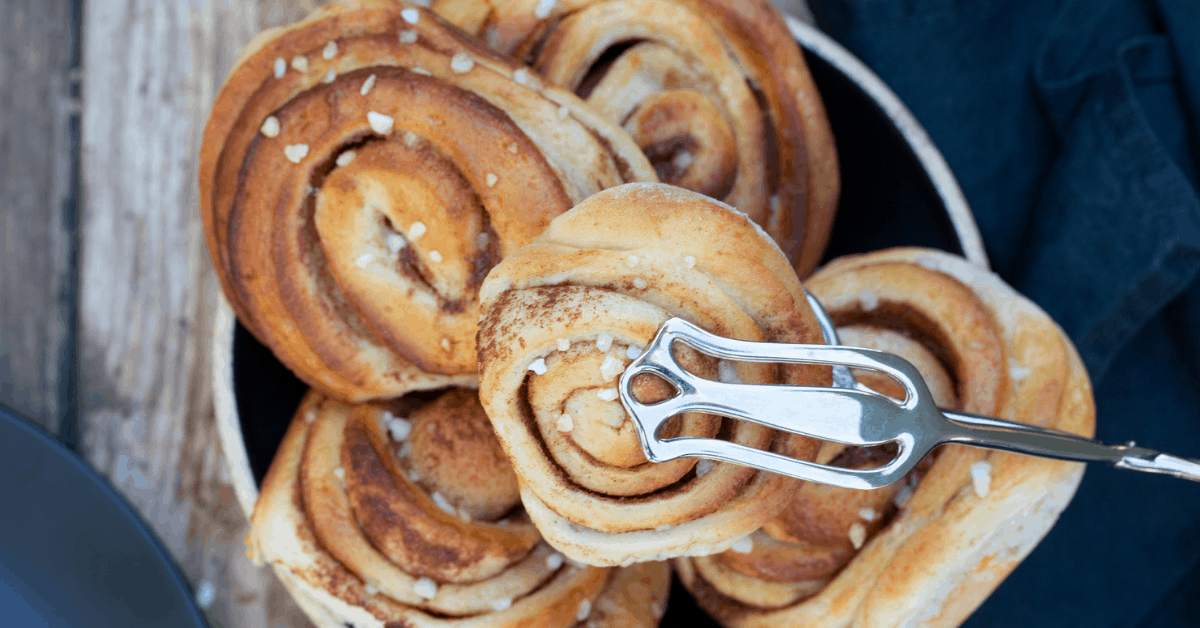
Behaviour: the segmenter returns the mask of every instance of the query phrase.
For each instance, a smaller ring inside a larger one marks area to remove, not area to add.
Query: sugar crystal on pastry
[[[1014,363],[1010,368],[1010,377],[1015,381],[1023,380],[1031,374],[1032,370],[1028,368],[1020,366],[1019,364]]]
[[[452,57],[450,65],[452,71],[457,74],[462,74],[471,70],[474,66],[475,62],[466,52],[459,52]]]
[[[260,129],[263,135],[269,138],[273,138],[278,136],[281,130],[280,123],[277,117],[273,116],[268,116],[264,121]]]
[[[455,514],[455,509],[441,493],[437,492],[433,492],[431,497],[437,507],[447,513],[451,514]]]
[[[411,241],[415,241],[423,236],[428,231],[426,226],[422,221],[417,221],[412,223],[407,232],[407,238]]]
[[[286,145],[284,151],[285,157],[290,161],[297,164],[307,156],[309,151],[309,146],[305,144]]]
[[[970,471],[971,471],[972,483],[974,491],[977,496],[982,498],[987,496],[990,491],[991,479],[991,465],[986,461],[979,461],[972,463]]]
[[[866,528],[860,523],[853,523],[849,529],[848,535],[854,549],[860,549],[864,544],[866,537]]]
[[[383,415],[387,428],[392,439],[398,442],[404,441],[411,432],[411,423],[403,418],[397,417],[386,411]]]
[[[618,359],[611,356],[606,356],[603,362],[599,367],[601,375],[605,382],[609,382],[616,378],[624,369],[624,364]]]
[[[859,293],[858,298],[862,308],[864,311],[869,312],[875,309],[878,305],[879,301],[877,296],[871,289],[864,289]]]
[[[389,233],[385,238],[385,243],[389,250],[394,254],[399,252],[399,251],[407,246],[407,240],[401,235],[397,233]]]
[[[421,597],[427,599],[432,598],[437,595],[438,588],[437,584],[433,581],[431,579],[423,577],[418,580],[413,586],[413,591]]]
[[[370,126],[373,131],[382,135],[389,134],[393,128],[394,118],[375,111],[369,111],[367,114],[367,119]]]

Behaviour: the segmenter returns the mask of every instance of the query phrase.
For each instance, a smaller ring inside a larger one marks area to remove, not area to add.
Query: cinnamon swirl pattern
[[[243,323],[302,379],[328,394],[351,401],[397,396],[411,390],[474,383],[476,375],[475,337],[478,285],[498,260],[531,240],[554,216],[602,188],[629,181],[655,180],[654,170],[624,132],[600,119],[571,94],[521,81],[529,70],[491,53],[423,8],[395,0],[353,0],[324,6],[299,24],[264,32],[248,46],[217,97],[204,137],[199,178],[202,210],[209,249],[226,293]]]
[[[315,622],[332,626],[483,627],[656,626],[665,606],[670,571],[667,563],[648,563],[620,570],[579,566],[548,547],[520,508],[517,480],[499,446],[474,391],[453,388],[449,392],[414,394],[392,402],[350,406],[313,392],[304,399],[266,477],[251,521],[250,552],[258,562],[269,561],[305,604]]]
[[[727,627],[813,627],[958,626],[993,590],[1047,532],[1072,497],[1083,472],[1083,465],[958,446],[944,446],[900,484],[872,491],[855,491],[806,483],[786,508],[738,552],[675,561],[681,578],[705,610]],[[1088,377],[1072,344],[1045,313],[993,275],[949,254],[925,249],[896,249],[835,260],[805,283],[830,312],[845,344],[874,348],[902,355],[919,368],[940,406],[1050,427],[1090,437],[1094,430],[1094,407]],[[854,468],[878,467],[891,458],[888,450],[824,446],[817,461]],[[856,374],[861,382],[885,394],[903,394],[892,380],[865,372]]]
[[[493,48],[526,61],[551,82],[572,91],[631,134],[655,166],[661,180],[720,199],[746,212],[790,252],[802,277],[814,270],[826,245],[839,190],[836,154],[824,108],[799,49],[775,7],[767,0],[523,0],[499,3],[480,0],[434,0],[432,9],[488,42]]]
[[[777,514],[795,481],[741,466],[682,459],[659,464],[648,462],[614,388],[619,375],[668,317],[678,316],[725,337],[784,342],[820,342],[819,329],[792,268],[774,242],[746,216],[721,203],[686,190],[659,184],[629,184],[599,193],[552,221],[546,232],[494,268],[481,289],[483,313],[479,335],[482,401],[521,482],[522,502],[546,539],[564,554],[591,565],[612,565],[721,551],[737,543]],[[689,413],[664,426],[664,436],[717,437],[807,460],[816,455],[815,441],[779,434],[758,425]],[[818,367],[723,363],[684,349],[680,359],[698,376],[760,383],[829,384],[829,370]],[[662,381],[648,378],[636,384],[639,396],[649,401],[667,396]]]

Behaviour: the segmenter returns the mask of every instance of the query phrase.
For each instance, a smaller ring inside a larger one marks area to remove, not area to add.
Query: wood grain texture
[[[72,302],[71,237],[74,209],[67,203],[72,192],[71,123],[77,107],[72,96],[72,0],[6,0],[0,3],[0,252],[0,401],[56,434],[69,407],[67,385]]]
[[[109,0],[87,3],[84,13],[82,152],[84,207],[81,223],[80,282],[83,455],[129,499],[157,533],[200,593],[214,627],[304,626],[306,622],[269,570],[255,567],[244,554],[246,523],[229,485],[213,421],[208,347],[217,288],[205,246],[197,206],[196,157],[210,102],[239,50],[259,28],[258,7],[253,1],[203,0],[164,3],[156,0]]]

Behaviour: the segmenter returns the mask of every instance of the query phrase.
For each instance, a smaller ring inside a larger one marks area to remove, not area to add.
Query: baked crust
[[[595,195],[553,221],[545,233],[496,267],[480,289],[483,312],[479,335],[481,399],[522,484],[522,501],[546,539],[563,553],[587,564],[610,565],[722,551],[776,515],[796,481],[736,465],[697,466],[693,458],[657,464],[645,460],[633,427],[615,395],[616,377],[669,316],[679,316],[725,337],[784,342],[820,342],[819,329],[792,268],[774,242],[744,214],[699,194],[661,184],[627,184]],[[666,428],[671,436],[721,437],[741,444],[806,459],[817,454],[814,440],[776,433],[757,425],[692,412]],[[829,369],[799,365],[779,366],[744,363],[736,365],[736,376],[747,382],[828,385]],[[707,356],[680,351],[687,367],[705,378],[729,377],[730,368]],[[650,380],[636,385],[647,398],[665,394]]]
[[[511,54],[537,68],[549,81],[581,96],[601,114],[628,130],[653,162],[662,181],[708,195],[744,211],[784,247],[801,277],[809,275],[822,258],[832,224],[840,186],[836,153],[824,107],[799,48],[776,7],[765,0],[507,0],[434,0],[431,8],[505,54]]]
[[[791,505],[754,537],[763,543],[747,556],[731,554],[675,561],[679,575],[702,607],[727,627],[818,627],[959,626],[1047,533],[1074,494],[1085,465],[960,446],[945,446],[909,480],[917,485],[860,492],[806,485]],[[901,248],[834,260],[807,282],[840,327],[854,326],[851,336],[861,344],[911,354],[927,379],[952,382],[952,389],[935,393],[945,406],[1090,436],[1094,433],[1094,408],[1089,380],[1075,348],[1048,315],[992,274],[952,255],[927,249]],[[859,525],[861,550],[848,541]],[[841,554],[830,560],[815,550]],[[785,556],[788,569],[777,568]],[[870,507],[869,518],[857,514]]]
[[[330,395],[349,400],[396,397],[411,390],[474,384],[476,368],[474,337],[478,312],[477,289],[483,277],[502,256],[528,243],[554,216],[602,188],[629,181],[656,180],[653,169],[624,132],[601,119],[569,92],[514,80],[529,70],[493,53],[430,12],[401,0],[347,0],[323,6],[298,24],[261,33],[244,51],[215,100],[200,153],[200,199],[208,247],[227,296],[244,325],[302,379]]]
[[[520,509],[515,476],[502,454],[473,391],[456,389],[431,400],[412,397],[388,403],[350,406],[312,392],[304,399],[266,477],[251,520],[250,554],[258,563],[269,562],[298,597],[313,620],[322,626],[497,627],[513,626],[568,627],[588,622],[603,626],[656,626],[664,608],[671,574],[667,563],[651,563],[618,570],[589,567],[566,561],[546,545]],[[408,433],[394,424],[400,416],[407,416]]]

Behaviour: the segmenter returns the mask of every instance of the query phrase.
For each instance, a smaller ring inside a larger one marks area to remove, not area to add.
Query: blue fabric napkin
[[[1096,389],[1098,438],[1111,443],[1129,441],[1200,459],[1200,205],[1197,166],[1200,161],[1200,4],[1194,0],[1006,0],[809,0],[819,25],[862,59],[894,89],[932,136],[962,185],[982,231],[995,271],[1049,312],[1078,345]],[[1200,627],[1200,484],[1091,465],[1075,499],[1045,540],[965,625],[969,627]]]

